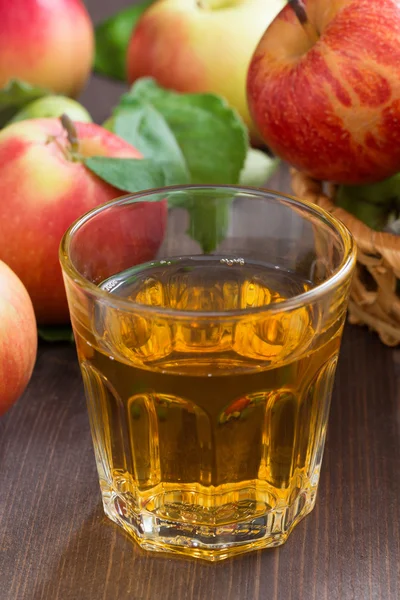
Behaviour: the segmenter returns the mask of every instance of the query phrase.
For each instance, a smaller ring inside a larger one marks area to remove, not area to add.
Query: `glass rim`
[[[91,209],[74,221],[64,234],[59,247],[59,258],[63,272],[81,289],[95,298],[104,302],[111,307],[129,312],[157,315],[177,319],[236,319],[248,316],[266,313],[288,312],[313,303],[334,288],[344,282],[354,267],[356,260],[356,247],[354,239],[348,228],[338,219],[330,213],[310,201],[266,188],[224,184],[210,184],[204,185],[188,184],[155,188],[131,194],[125,194]],[[148,306],[117,296],[101,288],[82,275],[74,265],[69,254],[70,245],[75,234],[82,226],[102,212],[114,206],[122,205],[128,202],[133,203],[146,201],[149,196],[187,190],[216,190],[230,190],[236,194],[244,193],[256,195],[259,199],[265,196],[270,196],[277,200],[284,199],[291,205],[306,209],[330,225],[339,235],[342,241],[344,249],[343,257],[337,269],[324,281],[306,291],[280,302],[258,307],[225,311],[190,311],[169,309],[155,306]]]

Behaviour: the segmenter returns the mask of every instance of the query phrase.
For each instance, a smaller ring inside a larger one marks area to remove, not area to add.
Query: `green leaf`
[[[382,230],[386,223],[388,218],[388,212],[384,207],[360,201],[351,201],[350,203],[341,198],[341,201],[335,201],[336,204],[360,220],[372,229],[378,231]]]
[[[144,78],[135,83],[129,92],[123,95],[106,126],[139,149],[145,157],[153,159],[164,171],[166,184],[237,184],[244,166],[249,146],[247,129],[238,114],[220,97],[213,94],[184,94],[162,89],[151,78]],[[189,233],[202,247],[204,252],[212,252],[226,235],[229,218],[230,199],[225,203],[213,201],[208,192],[205,199],[184,205],[190,215]],[[259,156],[256,179],[253,167],[253,185],[257,184],[261,177],[268,176],[265,160],[261,169]],[[268,163],[268,172],[274,168]]]
[[[94,65],[94,69],[96,73],[124,81],[126,80],[126,58],[130,37],[140,18],[146,9],[151,5],[153,0],[146,0],[146,1],[136,4],[125,9],[101,23],[97,26],[95,31],[96,49]]]
[[[165,184],[166,178],[163,167],[151,159],[135,159],[113,158],[98,156],[85,159],[84,163],[89,169],[105,181],[122,191],[134,193],[154,188],[163,187]]]
[[[185,159],[174,135],[164,117],[150,105],[138,101],[137,106],[135,110],[120,111],[114,118],[113,127],[114,132],[140,150],[145,157],[152,159],[165,168],[166,185],[183,184],[191,182]]]
[[[348,195],[343,189],[340,190],[335,199],[335,204],[350,213],[363,222],[369,227],[378,231],[384,228],[391,210],[384,204],[376,204]]]
[[[9,81],[7,85],[0,90],[0,127],[2,127],[21,109],[32,101],[50,94],[50,91],[40,87],[38,87],[17,79],[14,79]]]
[[[349,199],[349,201],[363,201],[379,205],[391,203],[392,200],[400,198],[400,174],[397,174],[392,177],[386,179],[380,182],[366,185],[340,185],[338,191],[338,195]]]
[[[225,199],[219,197],[218,199],[212,198],[209,195],[201,200],[197,197],[191,205],[189,209],[190,219],[188,232],[190,236],[200,244],[205,253],[209,253],[213,251],[218,247],[219,243],[225,239],[229,224],[230,208],[232,200],[231,195]]]
[[[247,186],[262,187],[273,174],[276,170],[280,162],[279,158],[272,158],[262,151],[257,149],[250,148],[248,152],[245,164],[240,176],[240,185]]]
[[[43,326],[38,328],[38,334],[39,338],[47,342],[61,342],[63,341],[74,342],[74,338],[71,326],[61,326],[57,327],[47,326]]]
[[[83,122],[92,122],[92,119],[88,111],[79,103],[75,100],[66,96],[56,95],[48,95],[29,103],[15,114],[8,124],[18,122],[29,119],[44,118],[59,118],[65,113],[71,120]]]
[[[246,127],[240,117],[226,102],[223,98],[213,94],[183,94],[160,88],[152,78],[143,78],[135,83],[129,92],[123,95],[119,105],[114,111],[115,116],[122,111],[136,112],[142,110],[143,105],[149,105],[163,117],[174,136],[184,158],[191,183],[198,184],[234,184],[238,183],[248,150],[248,135]],[[183,181],[176,181],[178,185]],[[132,135],[131,142],[135,141]]]

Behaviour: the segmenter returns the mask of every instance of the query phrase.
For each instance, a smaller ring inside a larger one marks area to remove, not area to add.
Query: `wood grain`
[[[317,507],[296,529],[285,546],[280,549],[254,553],[217,565],[147,554],[139,550],[124,533],[103,516],[81,380],[73,346],[42,344],[31,385],[22,399],[0,422],[1,447],[0,454],[0,536],[1,598],[5,600],[78,600],[82,599],[199,600],[207,598],[296,600],[304,598],[311,600],[394,600],[400,597],[399,501],[400,493],[399,469],[400,461],[399,400],[400,352],[386,349],[375,336],[364,330],[349,327],[345,334],[334,395]]]
[[[400,594],[400,351],[386,349],[374,335],[363,329],[348,327],[345,333],[332,404],[328,436],[318,499],[315,511],[296,528],[286,545],[279,549],[253,553],[215,565],[145,553],[103,515],[81,379],[74,347],[69,345],[41,345],[33,378],[27,391],[17,404],[0,422],[0,600],[200,600],[398,600]],[[100,123],[124,87],[94,78],[82,98]],[[88,7],[103,15],[131,2],[90,0]],[[270,187],[287,191],[287,169],[281,169],[270,183]]]

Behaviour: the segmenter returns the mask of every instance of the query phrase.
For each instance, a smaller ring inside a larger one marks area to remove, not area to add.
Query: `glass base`
[[[316,487],[301,491],[290,506],[276,506],[260,515],[258,505],[257,516],[249,516],[249,507],[246,508],[247,519],[219,525],[201,524],[185,521],[193,507],[180,507],[181,517],[179,521],[172,518],[166,518],[143,509],[138,511],[133,508],[129,496],[103,488],[103,504],[106,515],[125,530],[144,550],[179,554],[214,562],[254,550],[280,546],[285,543],[293,528],[315,507]],[[170,512],[178,516],[176,506]]]

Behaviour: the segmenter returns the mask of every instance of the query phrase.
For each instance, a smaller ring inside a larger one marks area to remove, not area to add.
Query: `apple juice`
[[[76,342],[85,384],[98,468],[106,513],[137,538],[144,547],[154,544],[170,550],[171,538],[180,536],[180,553],[190,546],[194,529],[199,554],[244,537],[247,546],[265,545],[266,531],[272,546],[284,542],[291,529],[314,505],[324,442],[330,398],[343,324],[343,313],[325,330],[320,328],[318,307],[303,306],[279,312],[279,303],[310,289],[311,282],[267,264],[220,256],[194,256],[153,262],[121,272],[100,285],[113,296],[135,302],[138,309],[126,313],[112,306],[93,309],[91,332],[75,323]]]

